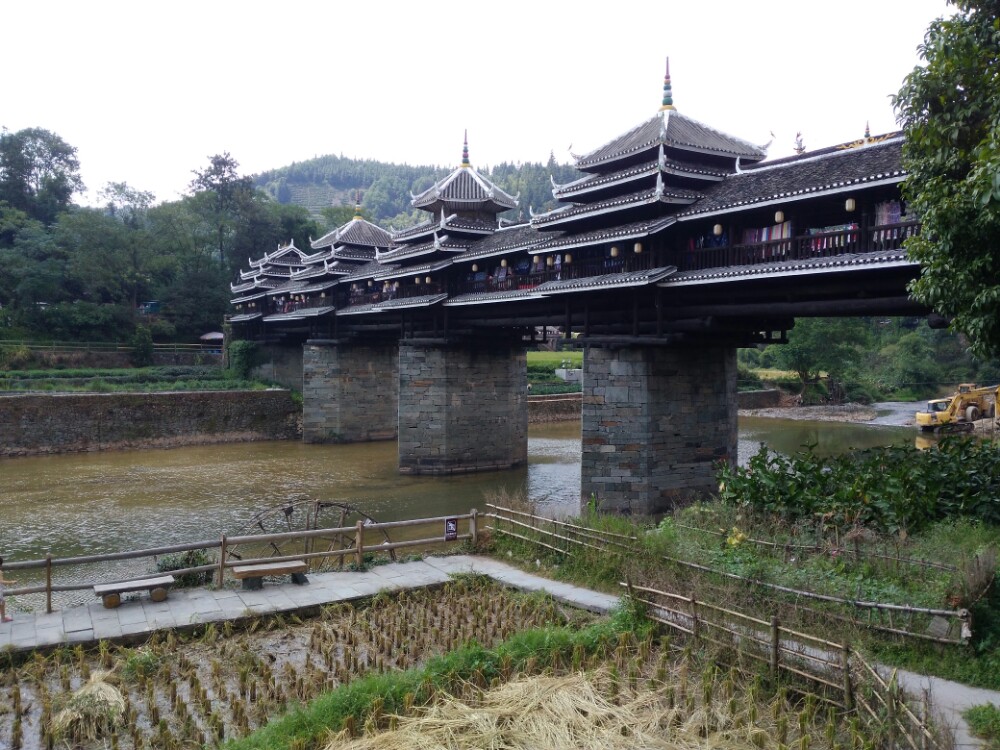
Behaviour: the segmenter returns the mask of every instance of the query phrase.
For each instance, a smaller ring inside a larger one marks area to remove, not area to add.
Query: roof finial
[[[358,220],[362,219],[361,200],[361,192],[359,189],[356,193],[356,199],[355,203],[353,219]]]
[[[664,78],[662,103],[661,110],[674,110],[675,108],[673,104],[671,81],[669,71],[669,56],[666,59],[666,70]]]
[[[467,128],[464,133],[463,151],[461,167],[466,168],[470,167],[471,165],[469,158],[468,143],[467,132]]]
[[[865,141],[867,141],[871,138],[869,122],[867,120],[864,133],[864,137]]]

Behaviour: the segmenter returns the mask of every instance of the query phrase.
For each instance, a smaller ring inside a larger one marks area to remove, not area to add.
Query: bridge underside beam
[[[584,358],[582,420],[582,503],[594,498],[602,510],[643,514],[662,513],[713,493],[717,488],[716,472],[719,462],[735,462],[737,453],[736,351],[734,347],[587,347]]]
[[[309,443],[348,443],[392,439],[396,437],[397,413],[398,348],[395,342],[363,344],[328,340],[324,341],[312,340],[303,346],[303,441]]]
[[[513,468],[527,463],[527,374],[525,347],[518,342],[447,344],[426,343],[404,340],[399,347],[399,423],[398,432],[399,472],[406,474],[453,474]]]

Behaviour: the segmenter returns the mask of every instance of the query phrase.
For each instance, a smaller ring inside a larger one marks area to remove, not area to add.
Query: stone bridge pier
[[[527,376],[525,347],[518,342],[423,343],[418,340],[403,340],[399,349],[399,408],[398,431],[399,472],[407,474],[453,474],[514,468],[527,463]]]
[[[581,495],[584,505],[593,497],[603,511],[643,514],[662,513],[717,491],[716,473],[719,462],[736,462],[737,450],[736,348],[730,347],[677,348],[661,346],[634,346],[610,348],[590,347],[585,350],[583,379]]]
[[[302,347],[303,441],[309,443],[347,443],[395,439],[397,426],[399,356],[396,341],[370,343],[342,342],[335,340],[310,340]]]

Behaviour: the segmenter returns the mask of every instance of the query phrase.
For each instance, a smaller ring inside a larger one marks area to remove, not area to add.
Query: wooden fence
[[[359,521],[353,526],[242,536],[222,536],[217,539],[129,551],[61,558],[46,555],[42,560],[5,560],[3,571],[44,571],[44,583],[7,589],[8,596],[45,594],[47,612],[53,612],[52,593],[91,590],[95,584],[112,582],[98,576],[71,583],[59,583],[57,572],[68,567],[96,566],[113,561],[149,559],[192,551],[215,552],[218,558],[208,564],[170,570],[174,576],[199,573],[208,574],[221,587],[226,581],[226,571],[238,565],[260,564],[292,560],[307,560],[312,569],[326,569],[334,566],[341,567],[348,561],[358,567],[362,566],[368,554],[385,554],[395,557],[395,550],[453,545],[467,541],[474,545],[478,539],[478,513],[475,509],[466,514],[376,523]],[[389,536],[390,530],[417,529],[428,526],[443,529],[438,535],[394,541]],[[151,572],[126,579],[140,580],[161,576],[162,572]],[[453,534],[449,526],[453,521],[455,525]],[[292,542],[294,548],[289,549],[287,542]]]
[[[44,342],[29,340],[0,340],[0,347],[9,346],[21,347],[36,351],[46,351],[55,353],[78,352],[106,352],[131,354],[135,348],[132,344],[117,342],[98,342],[58,341]],[[221,341],[207,343],[153,343],[153,352],[211,352],[221,350]]]
[[[813,685],[820,697],[848,712],[861,712],[885,727],[887,747],[894,748],[904,744],[912,750],[928,750],[929,746],[942,747],[941,739],[929,728],[927,695],[922,696],[920,705],[915,708],[910,705],[911,698],[899,688],[894,674],[887,680],[855,650],[848,645],[831,641],[783,626],[776,615],[766,620],[688,596],[635,585],[627,581],[621,583],[631,598],[644,605],[650,618],[699,642],[705,642],[736,651],[742,656],[766,664],[770,676],[777,677],[783,673]]]
[[[852,599],[802,590],[750,578],[678,558],[662,555],[661,559],[674,565],[716,578],[734,580],[747,585],[774,591],[782,597],[788,607],[802,616],[821,622],[829,617],[862,627],[914,639],[956,645],[966,645],[972,635],[970,612],[966,609],[948,610]],[[562,554],[572,555],[575,546],[604,551],[642,552],[636,538],[595,530],[513,509],[487,504],[495,532],[537,545]],[[808,601],[836,606],[840,612],[805,603]]]

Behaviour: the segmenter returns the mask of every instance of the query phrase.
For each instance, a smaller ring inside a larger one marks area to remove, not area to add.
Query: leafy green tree
[[[905,197],[922,220],[922,234],[906,242],[908,254],[922,264],[922,274],[911,286],[911,294],[947,317],[953,317],[953,328],[967,334],[977,355],[1000,354],[1000,78],[1000,8],[995,0],[951,0],[958,11],[953,16],[931,22],[919,51],[924,63],[909,73],[894,101],[898,117],[905,130],[904,165],[909,174],[903,188]]]
[[[233,233],[237,207],[253,189],[250,177],[240,176],[238,172],[239,162],[227,152],[209,157],[209,167],[203,170],[192,170],[195,177],[188,186],[192,193],[205,192],[210,194],[211,199],[204,204],[209,210],[209,218],[215,228],[216,236],[216,244],[220,266],[227,267],[227,237]]]
[[[796,372],[804,385],[818,380],[821,372],[825,372],[832,378],[841,380],[856,366],[859,351],[867,341],[867,332],[863,319],[855,318],[800,318],[788,335],[788,343],[777,348],[777,366]]]
[[[45,224],[51,223],[59,213],[67,209],[74,194],[83,190],[84,186],[79,174],[79,165],[76,148],[71,146],[55,133],[41,128],[29,128],[14,132],[3,129],[0,133],[0,200]]]

